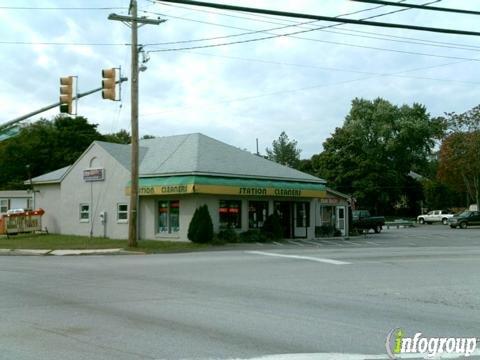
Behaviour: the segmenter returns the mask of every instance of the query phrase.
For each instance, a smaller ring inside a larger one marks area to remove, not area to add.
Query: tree
[[[104,135],[104,141],[113,143],[124,144],[130,144],[131,142],[131,138],[130,134],[127,130],[123,129],[121,129],[121,130],[115,133],[107,134]]]
[[[213,239],[213,225],[207,205],[203,205],[196,209],[189,225],[188,231],[187,235],[188,239],[195,243],[210,243]]]
[[[288,166],[297,169],[300,164],[300,156],[301,150],[297,148],[297,140],[290,140],[286,133],[283,131],[280,135],[278,139],[272,142],[272,150],[266,147],[267,158],[280,164]]]
[[[87,119],[83,117],[71,117],[59,115],[51,121],[44,119],[23,127],[18,135],[0,142],[0,189],[19,189],[26,188],[23,184],[30,176],[34,177],[72,164],[94,140],[103,140],[102,135],[96,130],[97,125],[88,123]]]
[[[443,140],[440,150],[439,159],[438,178],[458,191],[464,191],[476,204],[480,204],[480,105],[460,114],[453,113],[447,113],[444,119],[448,125],[448,130],[447,135]]]
[[[436,118],[432,119],[426,111],[425,107],[419,104],[396,106],[380,97],[372,101],[361,99],[355,99],[342,127],[336,129],[333,135],[324,142],[324,151],[312,157],[312,163],[317,176],[324,178],[337,190],[354,195],[358,205],[378,213],[392,212],[402,197],[419,193],[416,191],[407,191],[408,187],[415,186],[408,178],[409,172],[415,167],[424,167],[437,139],[442,136],[444,129],[444,121]],[[415,200],[409,199],[410,203]]]

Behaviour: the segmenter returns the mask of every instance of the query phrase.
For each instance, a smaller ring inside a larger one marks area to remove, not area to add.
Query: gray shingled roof
[[[139,141],[141,146],[148,149],[140,166],[140,177],[190,174],[236,177],[259,178],[264,178],[310,182],[325,182],[324,180],[276,163],[214,139],[199,133],[156,138]]]
[[[151,177],[185,175],[199,175],[231,177],[276,179],[278,180],[325,183],[322,179],[313,176],[276,163],[209,137],[199,133],[140,140],[140,151],[139,155],[140,165],[140,177]],[[95,142],[106,151],[123,166],[130,171],[130,145],[117,144],[97,141]],[[33,182],[59,182],[70,167],[67,167],[32,179]]]
[[[100,141],[96,141],[96,143],[102,147],[106,151],[123,166],[130,171],[131,166],[130,165],[131,150],[130,145],[119,144]],[[139,152],[139,161],[141,162],[147,151],[147,149],[143,147],[140,147]]]
[[[60,182],[63,178],[63,177],[70,168],[72,166],[66,166],[66,167],[50,172],[34,178],[32,178],[32,182],[35,183],[53,183]],[[29,181],[24,182],[29,184]]]

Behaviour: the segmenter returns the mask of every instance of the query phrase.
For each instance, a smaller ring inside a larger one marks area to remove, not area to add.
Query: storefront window
[[[309,222],[310,214],[310,207],[308,202],[297,202],[296,205],[296,227],[308,227],[310,226]]]
[[[175,200],[167,201],[159,201],[158,206],[158,233],[175,233],[179,231],[179,206],[180,208],[179,200]]]
[[[220,200],[219,207],[219,216],[220,228],[232,228],[237,229],[241,228],[241,201],[235,200]]]
[[[268,202],[264,201],[249,201],[249,228],[251,229],[262,228],[268,214]]]

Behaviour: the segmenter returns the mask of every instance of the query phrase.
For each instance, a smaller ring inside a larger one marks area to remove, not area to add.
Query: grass
[[[138,251],[148,253],[153,253],[176,252],[201,250],[211,248],[211,245],[199,244],[188,242],[158,241],[152,240],[142,240],[138,242],[138,247],[134,248],[129,248],[126,240],[119,240],[103,238],[91,238],[84,236],[63,235],[49,234],[22,234],[8,237],[0,237],[0,248],[7,249],[49,249],[53,250],[60,249],[100,249],[121,248],[130,251]]]

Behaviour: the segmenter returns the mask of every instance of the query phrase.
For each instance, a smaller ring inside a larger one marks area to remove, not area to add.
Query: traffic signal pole
[[[31,117],[47,111],[52,109],[61,105],[60,101],[53,104],[46,106],[34,111],[16,118],[0,125],[0,130],[8,128],[18,123]],[[71,99],[75,100],[92,94],[101,91],[103,87],[100,87],[83,93],[79,93]],[[119,84],[123,82],[128,81],[128,78],[124,77],[115,82]]]
[[[109,15],[107,19],[121,21],[129,25],[131,29],[131,179],[129,209],[128,236],[128,246],[133,247],[137,247],[138,233],[138,204],[139,206],[138,189],[139,159],[139,142],[138,119],[138,107],[139,87],[138,82],[139,78],[138,59],[139,48],[138,43],[138,27],[142,25],[149,24],[157,25],[167,20],[138,18],[137,0],[131,0],[129,12],[130,16],[126,16],[114,14]]]

